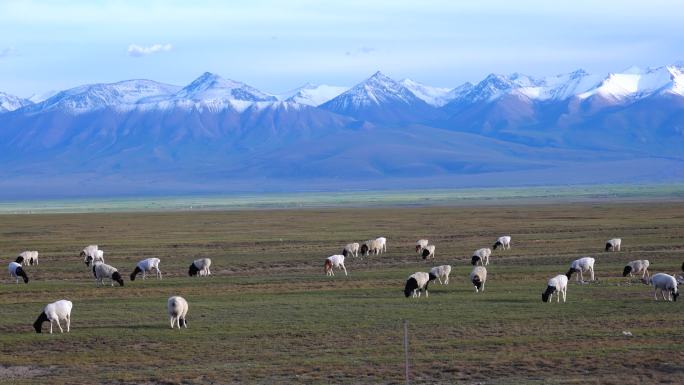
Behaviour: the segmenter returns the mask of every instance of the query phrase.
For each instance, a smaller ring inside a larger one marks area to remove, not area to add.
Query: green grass
[[[30,285],[16,285],[6,277],[0,287],[0,382],[15,384],[169,383],[188,384],[223,383],[298,383],[403,384],[403,320],[409,321],[412,383],[581,384],[680,383],[684,381],[683,304],[654,302],[650,288],[620,275],[625,262],[647,257],[654,272],[678,272],[684,257],[684,203],[575,204],[498,207],[447,207],[130,213],[5,215],[0,223],[0,252],[7,262],[22,249],[39,249],[41,265],[28,268]],[[126,281],[126,286],[95,288],[92,276],[76,254],[89,243],[99,243],[107,261],[128,275],[139,258],[159,256],[164,280]],[[567,304],[542,304],[541,294],[549,277],[566,271],[570,261],[585,254],[596,257],[597,283],[569,285]],[[369,260],[347,260],[348,278],[338,271],[333,279],[323,276],[322,258],[340,251],[345,242],[386,235],[389,253]],[[493,253],[485,293],[475,294],[468,280],[470,253],[505,233],[513,235],[513,250]],[[35,335],[30,326],[46,303],[65,297],[74,302],[72,333]],[[444,263],[453,264],[450,285],[431,284],[429,298],[405,299],[402,292],[405,279],[411,273]],[[189,301],[188,330],[170,330],[165,305],[170,295],[182,295]],[[437,261],[417,261],[412,252],[414,240],[425,236],[437,245]],[[186,278],[189,262],[204,255],[213,259],[212,276],[206,279]],[[614,236],[623,237],[623,252],[602,253],[603,241]],[[19,366],[32,367],[36,376],[14,377]],[[633,332],[633,337],[622,336],[622,330]]]

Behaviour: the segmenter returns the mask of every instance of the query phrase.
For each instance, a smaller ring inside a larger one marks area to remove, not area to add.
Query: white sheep
[[[440,284],[444,284],[448,285],[449,281],[449,277],[452,267],[449,265],[440,265],[442,266],[437,266],[432,268],[430,272],[431,274],[436,276]]]
[[[654,286],[654,297],[656,301],[658,300],[657,295],[659,289],[664,300],[671,301],[676,301],[679,294],[678,291],[678,283],[674,276],[668,274],[662,273],[657,273],[652,276],[644,281]],[[667,297],[664,295],[667,291]]]
[[[495,250],[501,245],[503,250],[510,249],[511,240],[511,236],[502,236],[497,239],[497,240],[492,247],[494,251]]]
[[[56,322],[59,328],[61,333],[64,333],[60,323],[60,319],[66,321],[67,332],[70,332],[70,316],[73,305],[71,301],[67,300],[59,300],[45,306],[43,311],[36,320],[33,325],[36,333],[42,333],[42,324],[48,320],[50,323],[50,334],[53,334],[53,322]]]
[[[147,258],[137,263],[136,267],[130,276],[130,280],[134,282],[136,275],[142,272],[143,276],[143,279],[146,279],[146,273],[151,272],[154,270],[156,271],[156,275],[158,279],[162,279],[162,274],[159,268],[160,258]]]
[[[430,242],[426,239],[420,239],[416,242],[415,249],[416,253],[421,253],[422,249],[426,247],[429,243]]]
[[[349,256],[358,257],[358,252],[360,247],[359,243],[353,242],[355,243],[350,243],[348,244],[343,248],[342,255],[346,257]]]
[[[89,245],[81,251],[80,256],[84,259],[84,263],[90,267],[91,263],[100,262],[104,262],[104,254],[103,250],[100,250],[97,245]]]
[[[346,266],[345,268],[344,261],[345,257],[342,255],[334,255],[327,258],[324,263],[324,271],[327,276],[334,276],[333,268],[342,268],[344,271],[346,277],[347,275]]]
[[[211,263],[211,259],[207,258],[200,258],[192,262],[189,268],[188,272],[189,276],[195,276],[197,275],[202,276],[206,276],[211,275],[210,269]]]
[[[435,257],[435,246],[433,245],[427,245],[426,247],[422,249],[421,255],[423,259],[427,259],[431,257],[433,260]]]
[[[187,328],[187,314],[189,307],[187,301],[183,297],[177,296],[173,296],[168,299],[167,308],[170,320],[170,324],[172,329],[177,325],[180,330],[182,326]]]
[[[368,256],[371,254],[376,254],[376,255],[380,253],[380,246],[377,241],[378,240],[370,240],[363,242],[360,248],[360,253],[361,251],[362,256]]]
[[[591,277],[591,281],[594,281],[594,267],[595,259],[590,257],[583,257],[572,262],[570,268],[566,274],[567,278],[570,279],[573,273],[578,273],[576,280],[584,282],[583,275],[584,272],[589,272]]]
[[[386,248],[387,241],[385,237],[379,237],[375,239],[376,243],[376,247],[378,248],[378,252],[380,253],[388,251],[387,250],[387,246]]]
[[[407,279],[404,291],[405,297],[413,296],[414,297],[420,297],[421,291],[425,292],[427,298],[429,294],[428,289],[429,282],[437,278],[434,274],[430,273],[420,272],[416,272]]]
[[[475,288],[476,293],[480,292],[480,291],[484,292],[484,288],[487,277],[487,269],[483,266],[477,266],[473,268],[470,274],[470,279],[473,284]]]
[[[21,277],[26,285],[29,281],[29,279],[21,264],[23,261],[23,257],[17,257],[16,262],[10,262],[8,266],[8,270],[11,277],[16,279],[16,285],[19,281],[19,277]]]
[[[20,252],[19,256],[23,257],[23,265],[38,265],[38,258],[39,254],[38,251],[25,251],[21,253]]]
[[[564,304],[566,302],[566,298],[568,281],[568,276],[560,274],[548,280],[546,291],[542,294],[542,298],[543,302],[551,302],[554,292],[557,296],[557,302],[560,302],[560,297],[562,293],[562,295]]]
[[[621,239],[619,238],[615,238],[608,240],[605,245],[605,251],[620,251],[621,243]]]
[[[626,277],[628,275],[633,276],[633,274],[641,274],[642,279],[649,276],[648,268],[651,263],[647,260],[635,260],[628,263],[624,268],[623,273],[623,277]]]
[[[114,286],[114,281],[116,281],[120,286],[124,286],[124,282],[120,274],[117,269],[112,266],[108,265],[103,262],[95,262],[92,269],[96,280],[96,286],[103,285],[103,279],[107,278],[111,281],[111,286]]]
[[[491,249],[487,248],[482,248],[473,252],[472,258],[471,259],[471,263],[472,265],[476,265],[479,263],[484,266],[489,264],[489,258],[491,254]]]

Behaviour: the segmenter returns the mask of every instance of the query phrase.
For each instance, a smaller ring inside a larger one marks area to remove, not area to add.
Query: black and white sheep
[[[147,258],[137,263],[136,267],[130,276],[130,280],[133,281],[135,280],[137,274],[142,273],[142,278],[146,280],[146,275],[149,271],[150,273],[154,270],[158,279],[162,279],[162,274],[159,268],[160,258]]]
[[[633,276],[633,274],[641,274],[641,279],[645,278],[649,276],[648,268],[651,263],[647,260],[635,260],[628,263],[624,268],[623,273],[623,277],[629,276]]]
[[[42,324],[48,320],[50,323],[50,334],[53,334],[53,322],[56,322],[61,333],[64,333],[59,320],[64,320],[66,323],[67,332],[70,332],[70,317],[73,305],[71,301],[67,300],[60,300],[49,304],[44,307],[43,311],[36,320],[33,325],[36,333],[42,333]]]
[[[346,245],[343,249],[342,254],[345,257],[351,256],[356,257],[358,257],[358,254],[360,246],[359,243],[353,242],[355,243],[350,243]]]
[[[477,266],[473,268],[470,274],[470,280],[474,286],[476,293],[484,290],[485,283],[487,279],[487,269],[483,266]]]
[[[371,254],[376,254],[376,255],[380,253],[380,246],[377,240],[369,240],[362,243],[360,249],[362,256],[368,256]]]
[[[621,245],[621,239],[619,238],[614,238],[607,241],[606,242],[605,247],[605,251],[620,251]]]
[[[95,277],[96,282],[96,286],[104,285],[103,280],[106,278],[110,280],[111,286],[115,286],[114,285],[115,280],[120,286],[124,286],[124,282],[120,274],[116,268],[103,262],[96,262],[93,266],[93,273]]]
[[[104,262],[104,254],[103,250],[100,250],[97,245],[89,245],[81,251],[80,256],[84,259],[84,263],[88,266],[97,262]]]
[[[433,245],[427,245],[426,247],[422,249],[421,254],[422,258],[425,259],[431,258],[434,259],[435,257],[435,246]]]
[[[416,254],[417,253],[421,253],[424,248],[428,246],[429,242],[427,239],[420,239],[416,242],[415,247]]]
[[[378,253],[382,253],[387,251],[387,241],[385,237],[379,237],[375,239],[376,243],[376,247],[378,248]]]
[[[449,277],[452,267],[449,265],[440,265],[442,266],[437,266],[432,268],[430,272],[431,274],[436,276],[440,284],[444,284],[448,285],[449,281]]]
[[[167,308],[170,320],[170,324],[172,329],[176,326],[181,330],[181,326],[187,328],[187,314],[189,307],[187,301],[183,297],[177,296],[173,296],[168,299],[167,304]]]
[[[39,254],[38,251],[25,251],[19,254],[20,255],[18,256],[23,257],[23,265],[37,265],[38,263],[38,258]]]
[[[510,249],[511,240],[511,236],[502,236],[497,239],[497,241],[493,244],[492,249],[495,250],[500,246],[501,246],[503,250]]]
[[[588,272],[590,273],[591,281],[594,281],[594,267],[595,259],[590,257],[583,257],[572,262],[570,268],[566,274],[567,278],[570,279],[573,273],[577,273],[576,280],[584,282],[583,273]]]
[[[190,266],[188,272],[189,276],[206,276],[211,275],[210,269],[211,263],[211,259],[207,258],[201,258],[193,261]]]
[[[671,275],[663,273],[658,273],[645,280],[645,281],[654,286],[654,297],[657,302],[658,299],[657,294],[660,289],[660,291],[664,300],[671,301],[676,301],[679,294],[678,291],[678,283],[675,277]],[[667,293],[667,298],[665,294],[665,293]]]
[[[427,299],[428,295],[428,288],[429,282],[437,278],[434,274],[430,273],[420,272],[416,272],[408,277],[405,286],[404,293],[407,298],[410,296],[416,297],[420,297],[422,291],[424,291]]]
[[[26,284],[30,281],[26,273],[22,267],[23,257],[19,256],[15,262],[10,262],[8,266],[8,270],[11,277],[16,279],[16,285],[19,281],[20,276]]]
[[[560,302],[560,297],[562,293],[562,295],[564,304],[566,302],[566,298],[568,282],[568,276],[560,274],[548,280],[547,287],[544,293],[542,293],[542,298],[543,302],[551,302],[554,292],[557,296],[557,302]]]
[[[489,264],[489,258],[491,254],[491,249],[487,248],[482,248],[475,251],[474,252],[471,259],[471,263],[472,265],[476,265],[479,263],[484,266]]]
[[[333,268],[339,268],[343,269],[346,277],[347,275],[346,266],[345,268],[344,261],[345,257],[342,255],[334,255],[327,258],[324,263],[324,271],[327,276],[334,276]]]

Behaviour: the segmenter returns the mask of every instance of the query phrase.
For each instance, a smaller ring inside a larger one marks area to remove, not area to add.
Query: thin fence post
[[[404,340],[405,362],[405,375],[406,385],[410,385],[409,378],[409,363],[408,342],[408,321],[404,319]]]

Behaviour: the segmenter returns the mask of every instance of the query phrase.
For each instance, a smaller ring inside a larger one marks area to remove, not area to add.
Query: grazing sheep
[[[206,276],[211,275],[210,269],[211,263],[211,259],[207,258],[201,258],[192,262],[189,268],[188,272],[189,276],[195,276],[197,275],[202,276]]]
[[[23,259],[23,265],[37,265],[38,263],[38,255],[39,255],[38,251],[25,251],[19,254],[19,256],[24,258]]]
[[[114,286],[114,281],[116,281],[120,286],[124,286],[124,282],[120,274],[117,269],[112,266],[108,265],[103,262],[96,262],[93,266],[93,273],[95,277],[96,281],[96,286],[103,285],[103,279],[107,278],[111,281],[111,286]]]
[[[181,325],[187,329],[187,314],[189,307],[187,301],[183,297],[177,296],[173,296],[168,299],[167,306],[168,312],[170,319],[170,323],[172,330],[176,326],[181,330]]]
[[[562,293],[564,304],[566,301],[567,287],[568,281],[568,277],[561,274],[549,279],[546,290],[542,294],[542,298],[543,302],[551,302],[554,292],[557,296],[557,302],[560,302],[560,297]]]
[[[623,277],[626,277],[628,275],[633,276],[633,274],[641,274],[641,279],[649,276],[648,268],[651,263],[647,260],[635,260],[628,263],[624,268],[623,273]]]
[[[91,261],[92,262],[98,248],[99,250],[98,245],[90,245],[86,247],[80,252],[80,257],[83,258],[84,262],[87,266],[90,266]]]
[[[429,282],[437,278],[434,274],[430,273],[421,272],[417,272],[411,275],[410,275],[406,282],[404,293],[407,298],[412,295],[414,297],[420,297],[422,291],[424,291],[427,299],[428,295],[428,288]]]
[[[65,300],[60,300],[53,303],[51,303],[45,306],[43,311],[36,320],[33,325],[36,333],[42,333],[42,324],[48,320],[50,323],[50,334],[53,334],[53,321],[57,323],[61,333],[64,333],[59,320],[65,320],[66,324],[67,332],[70,332],[70,316],[73,305],[71,301]]]
[[[644,278],[644,282],[650,284],[654,286],[654,297],[656,301],[658,300],[657,295],[658,290],[660,290],[664,300],[671,301],[676,301],[679,294],[678,291],[678,283],[674,276],[668,274],[662,273],[658,273],[645,280]],[[667,297],[664,295],[667,291]]]
[[[99,249],[90,249],[85,255],[82,250],[82,255],[84,254],[84,262],[88,267],[92,264],[94,265],[95,263],[100,262],[104,263],[104,251]],[[97,247],[96,245],[90,245],[92,246],[88,246],[88,248],[84,249],[85,252],[85,250],[94,246]]]
[[[355,243],[350,243],[346,245],[343,249],[342,254],[345,257],[349,256],[358,257],[359,245],[359,243],[353,242]]]
[[[449,277],[451,270],[452,269],[450,265],[440,265],[442,266],[433,267],[430,272],[431,274],[436,276],[440,284],[444,284],[448,285],[449,281]],[[441,280],[443,279],[444,281]]]
[[[370,240],[363,242],[360,249],[362,256],[368,256],[372,253],[376,254],[376,255],[380,253],[380,246],[377,241],[378,240]]]
[[[501,245],[503,250],[510,249],[511,237],[509,236],[500,236],[494,244],[492,248],[495,250]]]
[[[427,239],[421,239],[417,241],[415,247],[416,253],[420,253],[422,250],[423,249],[428,246],[429,242]]]
[[[326,258],[324,265],[324,271],[327,276],[334,276],[333,268],[341,268],[345,271],[345,276],[347,276],[346,266],[345,268],[344,261],[345,257],[342,255],[334,255]]]
[[[605,251],[620,251],[621,243],[621,239],[619,238],[615,238],[607,241],[605,245]]]
[[[594,267],[595,259],[590,257],[583,257],[572,262],[570,268],[566,274],[567,278],[570,279],[573,273],[578,273],[576,280],[584,282],[583,275],[584,272],[590,271],[591,281],[594,281]]]
[[[16,278],[16,285],[19,281],[20,276],[26,284],[30,281],[26,273],[21,266],[21,264],[23,261],[23,257],[19,256],[15,262],[10,262],[8,266],[8,270],[11,277]]]
[[[433,245],[427,245],[426,247],[422,249],[421,255],[424,260],[430,258],[430,256],[433,260],[435,257],[435,246]]]
[[[472,266],[473,265],[477,265],[477,263],[479,263],[484,266],[489,264],[489,258],[491,254],[491,249],[487,248],[482,248],[477,250],[473,253],[473,255],[471,261]]]
[[[159,268],[160,258],[147,258],[137,263],[136,267],[130,276],[130,280],[134,281],[137,274],[142,272],[143,276],[143,279],[146,279],[146,273],[150,272],[154,269],[156,271],[156,275],[158,279],[162,279],[162,274]]]
[[[487,269],[483,266],[477,266],[473,268],[470,274],[470,279],[474,286],[477,293],[484,290],[485,283],[487,278]]]
[[[385,237],[379,237],[375,239],[376,243],[376,247],[378,248],[378,253],[382,253],[387,251],[386,245],[387,241]]]

